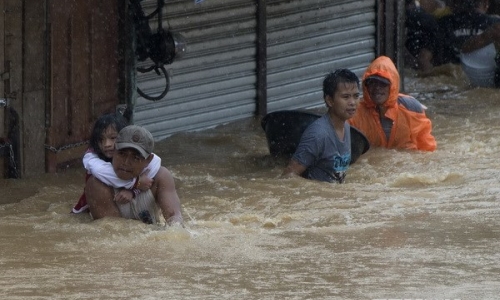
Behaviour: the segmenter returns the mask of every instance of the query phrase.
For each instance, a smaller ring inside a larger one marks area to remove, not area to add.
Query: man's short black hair
[[[339,69],[326,75],[323,82],[323,91],[324,97],[329,96],[333,97],[335,93],[339,83],[356,83],[359,90],[360,86],[360,81],[357,75],[350,70],[343,68],[344,69]]]

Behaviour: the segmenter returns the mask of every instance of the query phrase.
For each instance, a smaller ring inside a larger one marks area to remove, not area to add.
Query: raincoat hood
[[[436,142],[431,132],[432,126],[430,119],[426,116],[424,106],[417,100],[413,97],[399,92],[400,82],[400,76],[394,64],[389,57],[384,56],[380,56],[373,61],[368,67],[362,78],[363,80],[363,99],[358,106],[355,115],[348,120],[349,124],[361,131],[367,138],[370,142],[370,146],[379,147],[433,151],[436,149]],[[388,80],[390,83],[388,98],[382,105],[384,109],[380,109],[377,105],[371,98],[365,85],[365,80],[371,76],[378,76],[378,80]]]
[[[371,76],[377,76],[385,78],[390,81],[390,87],[389,96],[387,100],[383,105],[385,107],[390,108],[396,105],[399,93],[400,77],[395,65],[389,57],[384,56],[380,56],[373,61],[368,67],[363,76],[363,83],[364,83],[367,78]],[[372,100],[368,92],[367,88],[365,84],[363,84],[363,93],[364,94],[363,101],[367,107],[377,107],[376,103]]]

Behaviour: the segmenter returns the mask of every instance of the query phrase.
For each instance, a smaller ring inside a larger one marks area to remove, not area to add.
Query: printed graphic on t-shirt
[[[341,183],[345,180],[346,172],[349,167],[351,157],[350,153],[342,156],[336,155],[333,160],[334,162],[332,175],[335,179],[337,181]]]

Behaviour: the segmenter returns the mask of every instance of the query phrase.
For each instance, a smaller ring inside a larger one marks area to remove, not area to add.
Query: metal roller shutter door
[[[360,77],[368,65],[375,57],[376,31],[376,9],[374,0],[357,1],[327,0],[272,0],[267,2],[268,62],[267,80],[268,84],[268,112],[277,110],[314,107],[323,105],[322,84],[323,77],[330,71],[340,68],[350,68]]]
[[[208,0],[196,5],[193,0],[188,1],[166,1],[163,26],[183,35],[187,44],[187,50],[184,56],[166,67],[170,74],[170,90],[164,99],[154,102],[138,97],[134,109],[134,123],[146,127],[158,141],[176,132],[197,130],[255,115],[256,79],[255,47],[256,33],[255,13],[256,7],[254,1],[242,0]],[[145,74],[137,73],[137,84],[146,94],[157,95],[163,90],[165,79],[158,76],[153,72]],[[146,13],[152,12],[156,5],[156,0],[144,0],[142,5]],[[156,17],[149,22],[153,28],[156,24]]]
[[[254,115],[256,106],[255,15],[256,1],[244,0],[209,0],[195,5],[193,0],[183,1],[167,1],[164,14],[172,31],[182,34],[187,40],[187,54],[167,67],[171,75],[170,90],[164,100],[153,102],[139,97],[134,108],[134,123],[150,129],[156,139],[162,139],[176,132],[203,129]],[[323,105],[321,87],[322,79],[327,72],[343,67],[350,68],[360,76],[375,56],[376,32],[376,0],[353,1],[343,0],[270,0],[266,2],[267,16],[267,92],[268,112],[283,109],[308,108]],[[138,84],[145,93],[157,94],[162,91],[164,80],[152,73],[136,75]],[[145,0],[142,5],[151,12],[157,0]]]

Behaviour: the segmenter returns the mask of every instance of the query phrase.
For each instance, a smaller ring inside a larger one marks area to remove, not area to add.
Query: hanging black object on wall
[[[146,99],[155,101],[160,100],[166,95],[170,87],[170,82],[169,77],[164,65],[173,63],[174,59],[180,57],[186,50],[184,38],[180,35],[164,29],[162,23],[162,10],[165,5],[164,0],[158,0],[156,9],[150,15],[145,15],[141,5],[141,0],[130,0],[130,12],[135,25],[136,45],[135,53],[139,62],[145,61],[149,58],[153,63],[150,67],[138,67],[137,71],[144,73],[154,70],[157,74],[165,77],[166,83],[164,90],[160,95],[156,96],[147,95],[138,87],[137,92]],[[149,22],[156,14],[158,25],[156,32],[151,29]]]

